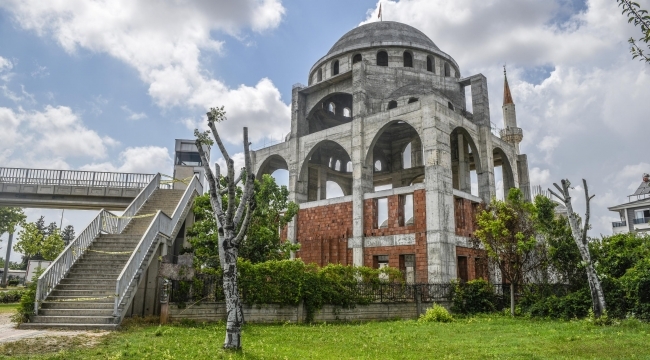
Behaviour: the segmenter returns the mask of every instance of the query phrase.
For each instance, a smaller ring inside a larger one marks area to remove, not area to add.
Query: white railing
[[[172,236],[175,229],[181,221],[186,208],[192,205],[192,201],[195,196],[202,194],[203,190],[199,178],[195,174],[175,209],[171,218],[163,213],[159,210],[124,267],[116,282],[116,296],[114,304],[114,316],[121,316],[118,312],[119,306],[125,299],[139,272],[144,271],[147,264],[144,264],[150,251],[158,245],[158,240],[161,236],[168,237]]]
[[[159,186],[161,175],[157,173],[132,202],[124,213],[122,217],[117,217],[113,214],[102,209],[97,216],[62,252],[50,265],[38,279],[35,301],[35,314],[38,314],[38,306],[43,301],[68,273],[70,269],[97,237],[101,232],[112,234],[121,233],[131,219],[123,216],[134,216],[151,195]]]
[[[122,215],[118,220],[118,229],[117,233],[121,233],[131,221],[132,217],[136,215],[140,209],[153,193],[160,186],[161,174],[159,173],[154,176],[154,177],[140,192],[127,208]]]
[[[96,217],[91,222],[63,251],[38,278],[35,300],[35,312],[37,315],[39,303],[43,301],[67,274],[72,266],[82,255],[100,233],[114,233],[117,227],[114,216],[107,211],[102,209]]]
[[[143,188],[150,182],[155,175],[151,174],[127,173],[103,172],[67,170],[32,169],[22,168],[8,168],[0,167],[0,182],[20,184],[55,185],[74,186],[106,187],[125,188]]]

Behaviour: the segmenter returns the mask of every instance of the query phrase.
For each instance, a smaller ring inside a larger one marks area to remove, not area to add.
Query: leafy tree
[[[627,0],[616,0],[622,9],[622,14],[628,17],[628,22],[640,27],[642,36],[636,40],[632,36],[628,41],[631,46],[630,49],[633,59],[638,58],[646,63],[650,63],[650,56],[645,52],[650,50],[650,15],[648,15],[648,11],[641,8],[639,4],[633,1]],[[644,50],[638,43],[644,43],[647,50]]]
[[[22,264],[17,262],[10,261],[8,265],[8,269],[13,270],[25,270],[22,266]],[[3,268],[5,263],[5,259],[0,259],[0,267],[2,267]]]
[[[21,208],[13,207],[0,207],[0,236],[4,233],[12,233],[15,231],[15,227],[23,222],[26,218],[25,214]]]
[[[290,194],[285,186],[278,186],[272,176],[264,175],[260,181],[255,180],[255,200],[257,204],[244,239],[241,245],[239,257],[248,260],[253,263],[275,260],[288,259],[291,250],[296,250],[298,247],[280,238],[280,231],[288,224],[298,211],[298,205],[288,200]],[[217,245],[217,225],[213,213],[208,194],[195,198],[194,206],[195,222],[188,231],[189,241],[192,246],[196,260],[200,265],[215,269],[219,268],[219,257]],[[241,195],[241,188],[236,193],[237,204]]]
[[[546,251],[549,271],[557,278],[553,280],[565,284],[569,284],[574,289],[583,287],[586,283],[587,279],[583,266],[581,266],[581,258],[579,250],[576,245],[567,218],[563,216],[557,216],[554,210],[558,204],[547,197],[538,195],[534,201],[537,213],[538,230],[547,247]]]
[[[73,241],[75,237],[75,233],[73,225],[68,225],[61,231],[61,236],[66,246],[72,241]]]
[[[516,188],[511,188],[504,202],[493,198],[490,204],[482,211],[477,216],[478,229],[475,233],[476,238],[484,247],[488,255],[498,266],[503,277],[510,283],[511,291],[511,315],[514,316],[515,309],[514,288],[525,281],[525,275],[539,269],[539,256],[536,256],[536,250],[542,250],[535,236],[536,232],[536,210],[534,204],[525,201],[522,191]]]
[[[57,226],[56,222],[51,222],[46,228],[44,232],[44,236],[49,236],[59,232],[58,226]]]
[[[29,258],[41,258],[50,261],[55,259],[61,252],[64,249],[65,245],[60,233],[57,231],[45,236],[39,227],[38,223],[27,223],[23,225],[23,229],[19,232],[18,241],[14,246],[14,250],[22,253]]]

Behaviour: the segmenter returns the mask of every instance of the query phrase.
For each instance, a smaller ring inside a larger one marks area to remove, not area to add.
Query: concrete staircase
[[[31,322],[22,324],[21,328],[60,328],[75,329],[114,329],[121,318],[113,316],[115,298],[116,280],[154,217],[133,218],[121,234],[101,234],[70,269],[68,273],[42,303],[38,315],[32,317]],[[154,214],[159,210],[171,217],[183,194],[184,190],[175,190],[157,189],[149,198],[136,215]],[[122,303],[119,311],[124,311]]]

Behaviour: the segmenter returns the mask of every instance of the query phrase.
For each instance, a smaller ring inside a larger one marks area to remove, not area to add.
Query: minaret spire
[[[507,78],[506,69],[506,65],[504,65],[504,90],[503,105],[510,104],[514,104],[508,82]]]
[[[516,150],[516,153],[519,154],[519,144],[523,138],[523,130],[517,126],[517,122],[514,102],[511,93],[507,79],[506,67],[504,64],[504,90],[503,107],[504,129],[500,133],[502,139],[514,145]]]

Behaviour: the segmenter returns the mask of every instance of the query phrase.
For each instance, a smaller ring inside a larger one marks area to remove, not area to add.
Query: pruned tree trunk
[[[514,317],[515,315],[515,284],[511,282],[510,285],[510,299],[511,309],[510,307],[511,316]]]
[[[226,333],[223,348],[237,350],[241,348],[241,330],[244,323],[242,304],[239,294],[237,279],[238,275],[237,264],[239,249],[247,229],[255,207],[254,196],[254,177],[249,149],[248,128],[243,127],[245,167],[239,177],[235,178],[234,162],[228,154],[216,129],[215,123],[225,120],[225,113],[222,108],[212,108],[208,114],[208,125],[227,165],[226,187],[222,188],[220,182],[221,175],[219,165],[215,164],[215,173],[212,172],[202,145],[209,145],[213,143],[209,137],[209,132],[200,133],[195,129],[196,143],[208,181],[211,206],[218,225],[218,249],[221,267],[223,271],[223,288],[225,297],[227,314]],[[236,187],[243,176],[247,176],[245,182],[239,205],[236,204]],[[222,195],[227,195],[227,206],[225,212],[222,207]]]
[[[595,195],[589,196],[587,182],[583,179],[586,202],[586,211],[584,225],[581,229],[580,219],[573,210],[569,189],[571,184],[568,179],[561,180],[562,188],[554,183],[561,195],[557,194],[550,189],[549,190],[553,195],[563,202],[567,209],[569,223],[572,231],[572,235],[578,248],[585,266],[587,276],[590,288],[593,312],[596,317],[600,317],[605,312],[606,308],[604,293],[591,259],[587,238],[587,232],[589,228],[590,210],[590,201]]]

